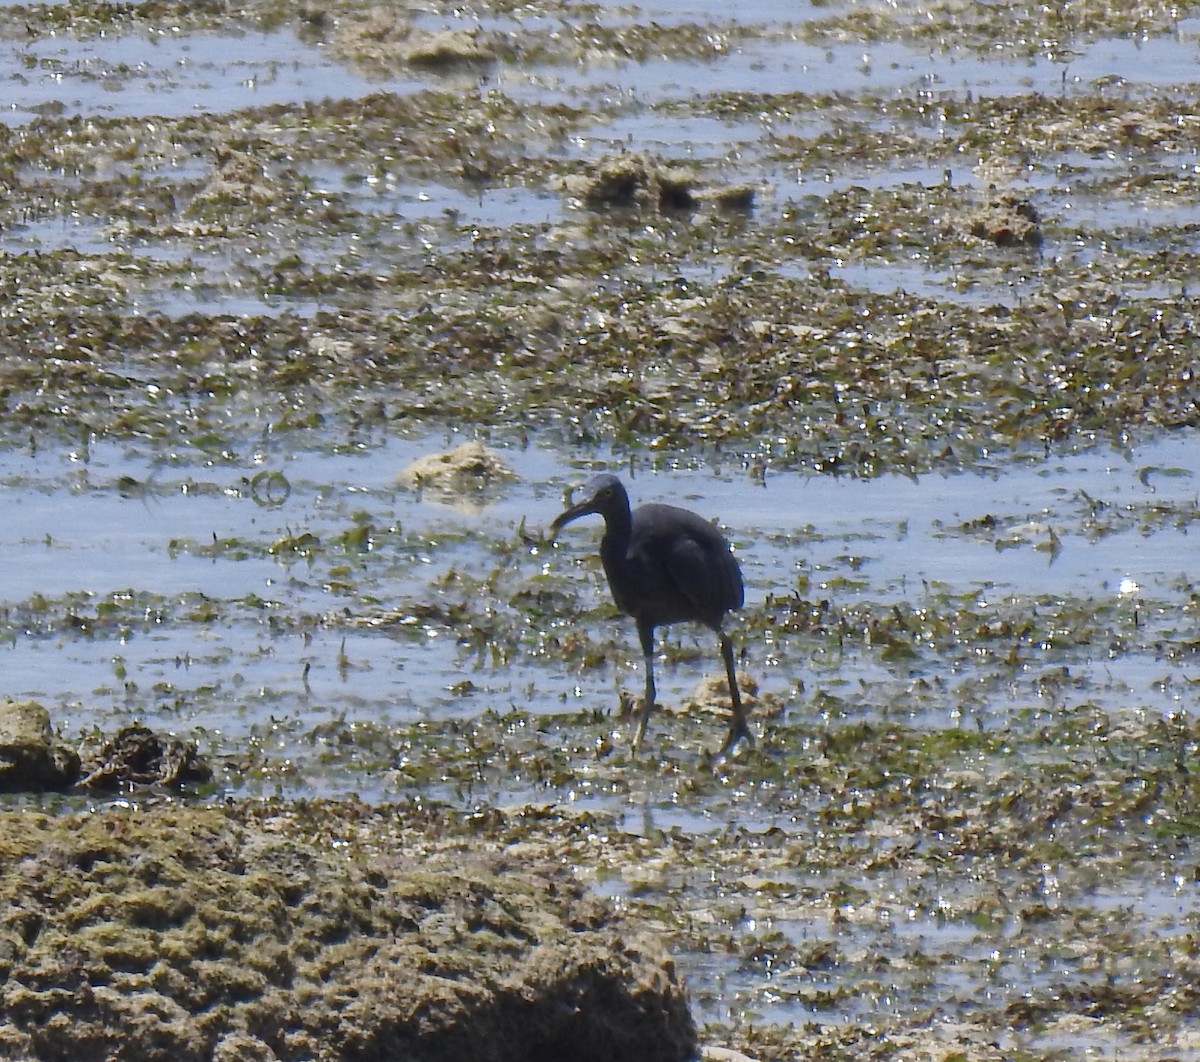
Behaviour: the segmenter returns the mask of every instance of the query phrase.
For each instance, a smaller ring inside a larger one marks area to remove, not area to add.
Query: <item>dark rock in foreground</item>
[[[86,764],[77,751],[56,739],[48,711],[36,701],[0,700],[0,793],[60,791],[78,787],[100,791],[131,789],[140,786],[178,786],[209,781],[213,771],[200,755],[194,742],[186,741],[135,724],[123,728],[100,748],[89,752]]]
[[[119,806],[61,818],[26,812],[0,812],[0,1057],[13,1059],[140,1060],[404,1059],[413,1062],[567,1059],[671,1062],[695,1057],[697,1035],[671,961],[655,943],[633,932],[602,902],[585,894],[544,841],[525,842],[518,822],[511,842],[473,842],[466,816],[423,808],[372,809],[350,803],[209,808]]]
[[[55,790],[69,787],[79,778],[80,758],[74,751],[60,745],[54,740],[48,711],[36,701],[5,701],[0,702],[0,791],[6,792]]]

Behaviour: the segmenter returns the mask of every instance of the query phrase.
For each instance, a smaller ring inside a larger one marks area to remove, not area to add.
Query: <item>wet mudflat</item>
[[[1200,25],[1189,9],[860,4],[720,9],[659,3],[618,9],[572,4],[407,9],[50,5],[4,9],[0,72],[9,108],[0,154],[0,336],[3,694],[44,702],[67,737],[137,720],[196,739],[218,769],[211,798],[338,798],[441,807],[490,837],[493,808],[553,804],[574,826],[543,839],[601,895],[665,939],[677,959],[706,1039],[762,1057],[1167,1058],[1196,1054],[1198,788],[1196,523],[1200,518],[1200,445],[1195,373]],[[713,769],[725,719],[694,687],[720,668],[707,636],[682,628],[665,639],[658,717],[641,756],[632,756],[619,693],[641,688],[635,635],[611,610],[586,523],[551,544],[539,538],[570,485],[598,467],[624,472],[634,499],[680,502],[726,525],[747,573],[748,604],[732,628],[757,691],[758,746]],[[399,488],[396,474],[414,458],[478,436],[501,454],[520,479],[461,497]]]

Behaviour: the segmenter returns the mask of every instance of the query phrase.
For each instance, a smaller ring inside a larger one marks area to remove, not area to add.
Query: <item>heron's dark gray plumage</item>
[[[559,515],[550,528],[555,536],[563,526],[587,514],[601,515],[606,524],[600,547],[601,559],[616,606],[635,620],[645,660],[646,688],[634,745],[641,743],[656,697],[653,669],[654,633],[657,627],[683,621],[700,622],[718,634],[727,675],[733,715],[730,731],[718,755],[725,755],[741,738],[752,742],[737,684],[732,644],[723,627],[725,614],[741,607],[745,598],[742,574],[728,542],[715,526],[690,510],[651,502],[631,511],[627,492],[618,478],[607,473],[593,478],[585,487],[587,497]]]

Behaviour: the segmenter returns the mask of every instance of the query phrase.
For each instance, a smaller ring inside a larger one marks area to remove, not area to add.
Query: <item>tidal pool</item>
[[[80,41],[67,34],[35,37],[0,51],[0,84],[6,85],[5,103],[19,120],[46,109],[96,115],[172,116],[223,111],[370,92],[380,84],[352,71],[301,41],[293,31],[193,34],[162,28],[146,36],[115,34]],[[413,90],[421,86],[420,78],[392,78],[388,87]]]
[[[0,466],[5,511],[6,675],[10,692],[62,706],[70,726],[100,725],[133,712],[156,727],[203,723],[232,739],[269,717],[287,717],[300,726],[325,713],[396,723],[519,707],[536,715],[562,712],[563,704],[609,712],[615,704],[614,682],[637,686],[638,652],[628,623],[612,617],[593,559],[600,528],[583,523],[554,544],[522,544],[517,530],[540,535],[560,507],[564,488],[615,460],[535,448],[501,450],[522,481],[465,508],[396,488],[396,471],[441,439],[389,439],[350,453],[283,453],[264,446],[251,462],[148,462],[136,448],[97,443],[85,453],[7,454]],[[726,523],[746,574],[748,619],[738,624],[746,667],[766,691],[793,698],[797,685],[877,688],[853,713],[866,721],[897,710],[884,690],[917,678],[961,682],[972,673],[956,655],[888,662],[859,645],[839,650],[769,628],[769,617],[791,596],[820,599],[841,608],[936,610],[966,599],[981,615],[1062,606],[1065,620],[1104,602],[1129,647],[1118,654],[1086,637],[1060,650],[1038,645],[1008,680],[1004,700],[1018,706],[1035,675],[1055,665],[1099,669],[1104,679],[1092,698],[1117,710],[1131,692],[1142,710],[1190,712],[1191,658],[1162,654],[1158,638],[1179,636],[1194,602],[1187,560],[1199,510],[1200,444],[1189,434],[1113,450],[1102,445],[1009,464],[990,473],[854,479],[771,472],[759,480],[737,465],[642,466],[628,480],[635,500],[671,499]],[[546,579],[567,586],[597,618],[590,623],[611,645],[606,673],[576,675],[537,644],[539,625],[562,635],[564,616],[520,614],[505,600]],[[680,628],[667,637],[690,660],[665,667],[661,696],[680,702],[716,658],[703,632]],[[516,642],[501,664],[471,635],[475,613],[512,612]],[[366,611],[379,625],[346,629],[328,617]],[[942,724],[963,706],[951,702],[917,712]],[[1005,720],[1003,700],[985,713],[990,724]],[[458,624],[442,613],[446,601],[462,607]],[[280,476],[287,489],[271,491],[263,473]],[[193,718],[188,691],[206,693]]]

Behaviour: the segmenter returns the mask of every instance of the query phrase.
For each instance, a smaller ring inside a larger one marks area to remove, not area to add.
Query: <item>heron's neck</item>
[[[624,553],[630,541],[632,529],[632,516],[630,511],[627,507],[605,514],[605,531],[602,548],[613,552]]]

